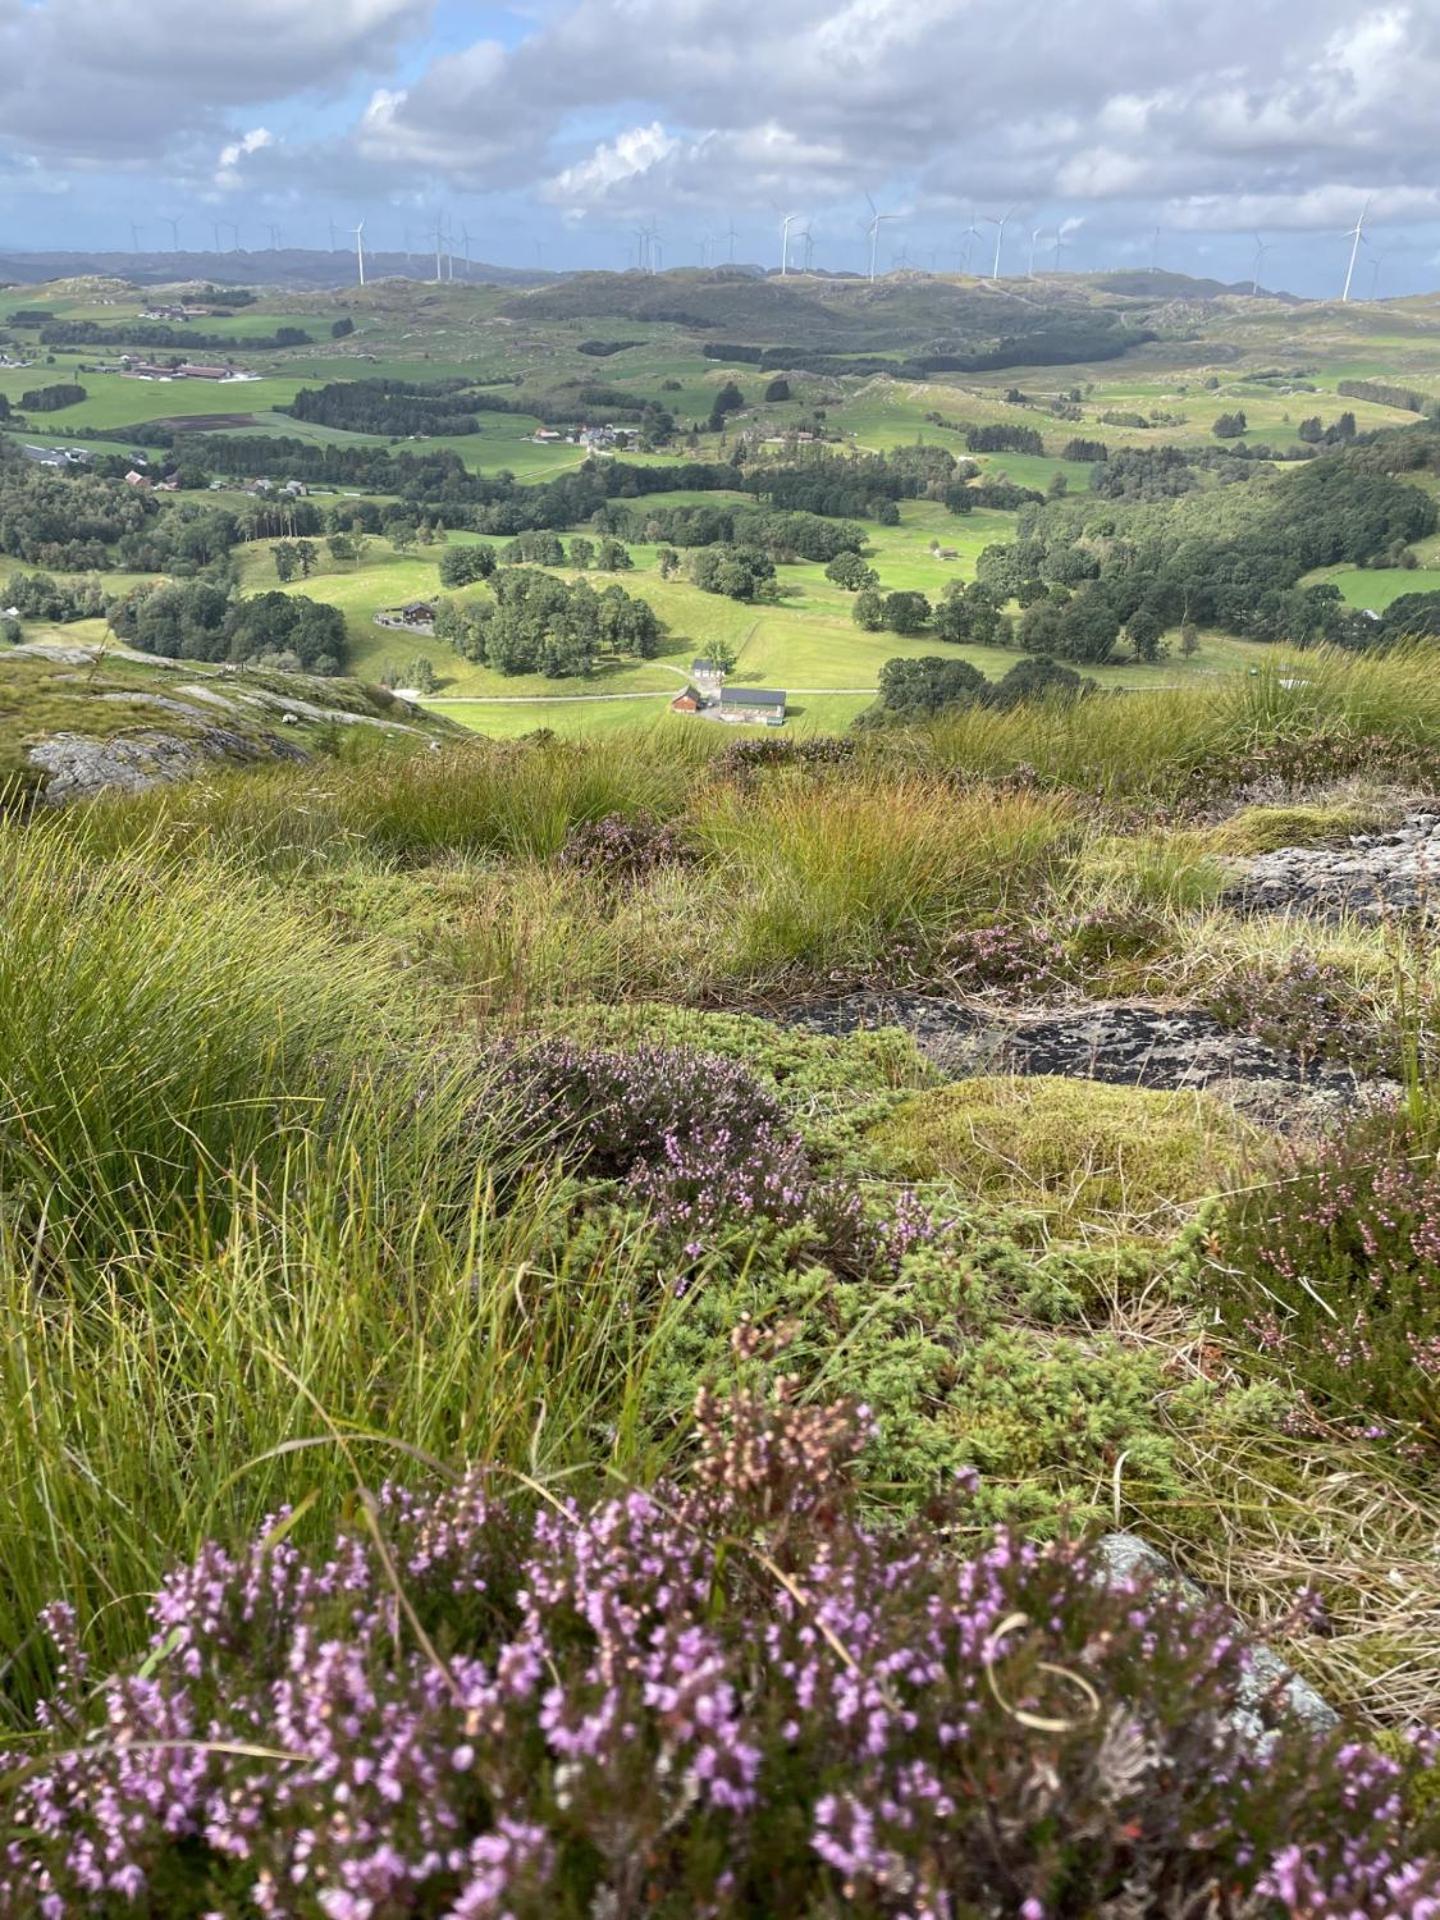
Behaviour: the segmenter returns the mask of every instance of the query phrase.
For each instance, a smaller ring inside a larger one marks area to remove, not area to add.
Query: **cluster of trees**
[[[856,724],[865,727],[919,721],[958,708],[981,706],[1003,709],[1042,698],[1076,699],[1094,690],[1095,683],[1046,656],[1026,657],[1016,662],[999,681],[993,681],[965,660],[928,656],[917,659],[893,659],[885,663],[878,676],[878,700]]]
[[[1109,448],[1104,441],[1075,436],[1062,447],[1061,456],[1064,460],[1092,464],[1103,462],[1109,459]]]
[[[241,347],[247,352],[313,345],[312,335],[300,328],[279,326],[271,336],[246,335],[242,341],[230,335],[207,333],[156,322],[131,322],[113,328],[90,320],[59,320],[51,318],[40,327],[40,343],[49,346],[91,346],[117,350],[132,346],[154,349],[176,348],[188,353],[199,350],[223,352]]]
[[[691,580],[701,590],[748,602],[773,596],[776,568],[773,559],[759,548],[718,545],[698,549],[690,557],[688,569]]]
[[[497,560],[494,548],[483,543],[447,546],[440,559],[439,574],[442,585],[453,589],[485,580],[496,571]]]
[[[578,534],[571,537],[569,545],[569,565],[583,571],[592,569],[609,572],[627,571],[633,569],[633,559],[625,545],[609,535],[596,541]],[[548,530],[533,530],[519,535],[503,551],[501,558],[506,565],[564,566],[567,561],[565,545],[556,533]]]
[[[332,382],[323,387],[302,389],[286,411],[297,420],[352,432],[400,436],[460,436],[479,432],[479,422],[467,391],[468,383],[462,379],[420,382],[386,377]]]
[[[1298,437],[1309,446],[1325,445],[1330,446],[1343,445],[1355,439],[1358,432],[1356,418],[1353,412],[1345,411],[1327,428],[1319,415],[1311,416],[1301,421],[1296,429]]]
[[[923,593],[915,590],[881,591],[872,583],[857,591],[851,617],[863,631],[889,631],[904,635],[916,634],[932,626],[938,639],[959,644],[1005,645],[1011,638],[1011,622],[1001,609],[1005,596],[981,580],[964,583],[957,580],[948,584],[939,602],[933,606]]]
[[[1219,439],[1235,439],[1244,435],[1248,427],[1247,417],[1242,409],[1230,412],[1221,413],[1212,424],[1212,433]]]
[[[1260,639],[1283,639],[1301,645],[1320,640],[1355,646],[1375,644],[1379,625],[1347,609],[1335,587],[1298,585],[1309,570],[1330,564],[1371,564],[1397,556],[1437,527],[1436,504],[1425,494],[1346,452],[1318,457],[1293,476],[1244,469],[1246,482],[1154,501],[1130,502],[1079,496],[1024,511],[1017,540],[984,549],[976,574],[1002,604],[1013,597],[1021,606],[1018,640],[1027,649],[1082,663],[1103,663],[1123,641],[1140,659],[1158,658],[1164,633],[1176,627],[1205,625]]]
[[[20,406],[23,411],[31,413],[55,412],[84,401],[89,397],[87,391],[81,384],[62,382],[23,392],[20,398]]]
[[[965,436],[967,448],[971,453],[988,453],[1011,452],[1044,456],[1045,449],[1042,435],[1034,427],[999,424],[975,424],[967,427]]]
[[[1096,462],[1091,477],[1091,492],[1102,498],[1135,501],[1168,499],[1193,490],[1198,481],[1187,452],[1177,447],[1163,446],[1154,448],[1117,450],[1113,455]]]
[[[79,580],[58,580],[44,572],[29,574],[16,572],[0,588],[0,602],[15,608],[22,617],[57,623],[66,623],[105,616],[108,601],[100,580],[93,575]]]
[[[492,593],[463,604],[444,600],[437,610],[435,634],[465,656],[505,674],[539,673],[553,678],[590,674],[601,653],[652,659],[663,649],[664,629],[650,605],[613,584],[598,591],[585,580],[570,583],[531,568],[501,568],[491,576]]]
[[[1357,398],[1419,414],[1430,414],[1438,404],[1429,397],[1414,390],[1384,382],[1364,379],[1350,379],[1337,382],[1337,393],[1342,397]]]
[[[716,392],[712,403],[709,421],[710,430],[717,432],[723,429],[729,416],[744,410],[746,403],[742,390],[732,381],[726,381]]]
[[[237,600],[223,587],[203,580],[141,586],[111,605],[109,612],[115,632],[137,649],[163,657],[210,662],[229,661],[327,675],[339,673],[346,660],[346,628],[341,610],[301,595],[272,591]]]

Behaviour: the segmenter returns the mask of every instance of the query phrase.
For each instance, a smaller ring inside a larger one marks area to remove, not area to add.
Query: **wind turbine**
[[[808,224],[800,236],[803,242],[804,251],[803,256],[803,270],[807,275],[811,272],[814,244],[812,232]]]
[[[1260,273],[1262,269],[1265,255],[1271,250],[1272,243],[1266,243],[1257,232],[1255,236],[1256,246],[1252,275],[1252,297],[1258,294]]]
[[[363,239],[365,224],[363,219],[354,230],[356,246],[358,277],[358,285],[363,288],[366,284],[365,277],[365,264],[363,246]]]
[[[986,223],[996,225],[997,229],[994,257],[991,279],[998,280],[1004,234],[1007,223],[1017,210],[1017,206],[1012,206],[999,218],[992,216],[986,216]]]
[[[437,213],[434,230],[435,256],[435,284],[441,284],[443,279],[442,268],[442,254],[443,232],[440,218]]]
[[[172,250],[177,253],[180,251],[179,235],[180,223],[179,218],[167,218],[166,223],[172,230]]]
[[[140,237],[142,228],[133,222],[129,224],[132,243],[132,253],[137,255],[141,252]]]
[[[267,229],[270,241],[271,252],[276,252],[280,251],[281,237],[280,230],[274,224],[270,224]]]
[[[1382,252],[1376,255],[1372,263],[1372,281],[1370,298],[1373,302],[1378,296],[1378,284],[1381,267],[1388,257],[1387,253]]]
[[[230,227],[232,234],[232,251],[238,253],[242,250],[240,244],[240,228],[239,223],[231,221],[222,223]]]
[[[793,223],[801,216],[794,212],[782,215],[781,223],[782,243],[782,252],[780,272],[782,277],[786,277],[788,273],[788,259],[790,230]]]
[[[652,218],[647,234],[650,259],[650,270],[652,274],[660,272],[663,268],[663,248],[657,222]]]
[[[982,237],[975,221],[975,214],[972,208],[971,223],[962,236],[964,243],[961,256],[961,272],[968,275],[970,260],[974,242]]]
[[[1373,196],[1367,196],[1354,228],[1347,231],[1346,237],[1351,237],[1352,243],[1341,299],[1342,303],[1349,301],[1352,280],[1360,246],[1364,239],[1364,221]]]
[[[728,258],[730,263],[734,264],[735,252],[735,245],[738,235],[732,217],[729,222],[726,235],[728,246]]]
[[[214,244],[214,249],[217,254],[222,251],[221,240],[221,223],[217,221],[212,224],[212,232]]]
[[[1062,249],[1067,243],[1063,222],[1056,230],[1054,238],[1054,247],[1053,264],[1054,270],[1058,275]]]
[[[1036,249],[1039,241],[1043,236],[1044,228],[1037,228],[1031,231],[1028,270],[1027,278],[1034,280],[1035,276],[1035,265]]]
[[[468,282],[471,266],[471,249],[474,237],[470,233],[467,225],[462,223],[461,234],[461,240],[463,252],[464,277]]]
[[[337,249],[337,227],[335,222],[332,218],[328,224],[330,244],[330,249],[333,254]]]
[[[866,199],[871,211],[871,218],[868,229],[869,239],[869,262],[868,277],[872,284],[876,276],[876,257],[880,227],[883,222],[898,219],[897,215],[879,212],[867,192]]]

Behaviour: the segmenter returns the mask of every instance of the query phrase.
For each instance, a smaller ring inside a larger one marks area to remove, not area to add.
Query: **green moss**
[[[1397,810],[1392,803],[1355,804],[1273,807],[1248,807],[1197,838],[1207,852],[1220,855],[1255,856],[1286,847],[1321,845],[1377,829],[1393,819]]]
[[[882,1116],[868,1141],[879,1167],[901,1179],[952,1182],[975,1200],[1036,1210],[1054,1227],[1070,1230],[1122,1226],[1129,1232],[1174,1231],[1177,1213],[1226,1185],[1259,1135],[1220,1103],[1199,1092],[1163,1092],[1060,1077],[991,1078],[969,1080],[915,1095]]]

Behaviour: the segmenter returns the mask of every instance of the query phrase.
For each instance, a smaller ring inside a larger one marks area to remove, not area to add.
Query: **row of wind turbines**
[[[981,227],[994,227],[994,244],[988,279],[999,280],[1006,230],[1023,208],[1018,202],[998,215],[971,216],[969,226],[962,231],[958,260],[960,273],[968,274],[975,245],[986,240]],[[811,272],[815,240],[809,224],[796,229],[802,214],[777,210],[780,221],[780,275],[787,278],[791,271],[792,239],[802,244],[800,273]],[[658,224],[654,220],[631,231],[635,245],[627,252],[627,265],[649,275],[663,271],[664,251]],[[455,280],[457,237],[449,222],[437,216],[433,229],[423,233],[427,243],[433,240],[435,285]],[[1038,227],[1030,230],[1026,278],[1035,278],[1037,255],[1043,241],[1052,248],[1052,267],[1057,273],[1074,224],[1065,220],[1052,228]],[[868,280],[875,281],[882,226],[905,217],[897,212],[881,211],[866,193],[870,216],[859,225],[868,242]],[[1361,248],[1371,245],[1363,230],[1372,200],[1367,198],[1353,226],[1341,235],[1351,243],[1340,301],[1349,303]],[[358,285],[366,285],[365,220],[342,233],[333,220],[329,224],[330,251],[337,251],[340,237],[354,241]],[[215,252],[241,252],[239,222],[218,221],[211,223]],[[711,250],[723,242],[728,246],[728,261],[733,265],[738,234],[732,217],[723,235],[701,237],[700,264],[709,267]],[[1275,245],[1256,232],[1251,285],[1252,296],[1259,293],[1264,261]],[[458,238],[464,278],[468,278],[474,237],[463,223]],[[1381,251],[1372,258],[1371,299],[1378,297],[1379,275],[1387,254]],[[1151,272],[1158,272],[1162,227],[1152,231]],[[170,227],[173,251],[180,252],[180,219],[168,217],[161,224]],[[266,228],[272,253],[282,250],[283,234],[273,223]],[[133,252],[140,253],[143,227],[132,221],[130,231]],[[409,264],[421,257],[412,249],[413,232],[406,228],[404,252]],[[937,248],[929,254],[933,270],[940,254]],[[230,248],[222,246],[222,234],[231,234]]]

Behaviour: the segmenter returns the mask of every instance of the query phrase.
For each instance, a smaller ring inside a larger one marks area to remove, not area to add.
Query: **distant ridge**
[[[356,262],[353,250],[293,249],[247,251],[174,251],[130,253],[111,251],[0,252],[0,283],[27,285],[90,276],[122,279],[136,285],[167,285],[200,280],[219,285],[265,286],[300,290],[352,288],[356,282]],[[465,263],[457,258],[454,263],[455,285],[538,286],[562,276],[532,268],[508,268],[480,262]],[[404,278],[425,282],[433,277],[434,255],[367,249],[365,261],[368,279]]]

